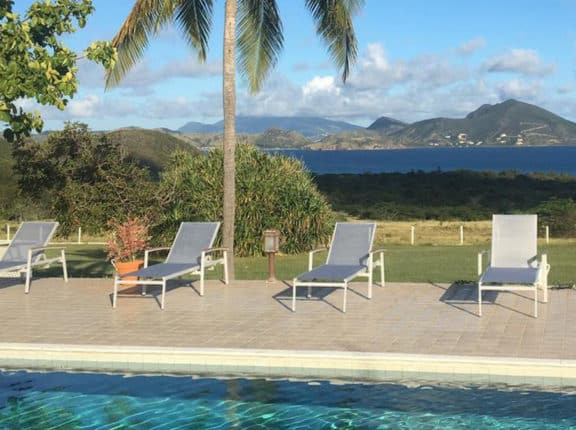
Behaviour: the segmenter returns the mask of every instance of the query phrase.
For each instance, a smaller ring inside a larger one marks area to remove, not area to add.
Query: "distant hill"
[[[373,123],[366,128],[369,130],[376,131],[382,134],[387,134],[385,135],[391,134],[405,128],[407,124],[389,117],[384,116],[379,118]]]
[[[347,131],[362,129],[364,128],[342,121],[335,121],[317,117],[284,117],[262,116],[237,116],[236,121],[236,130],[238,133],[253,134],[259,134],[271,129],[278,129],[286,131],[294,131],[308,138],[317,138],[331,134]],[[205,124],[197,122],[189,122],[178,130],[182,133],[218,133],[223,131],[223,120],[213,124]]]
[[[376,131],[364,129],[360,130],[340,133],[327,136],[318,141],[311,143],[305,148],[316,150],[360,150],[383,149],[398,149],[402,147],[391,138],[385,134]]]
[[[277,129],[269,129],[255,138],[253,144],[261,148],[287,148],[300,149],[305,147],[311,143],[311,141],[297,132]]]
[[[514,100],[509,100],[495,105],[484,105],[461,119],[437,118],[417,122],[407,126],[391,135],[397,143],[408,146],[422,146],[426,145],[441,146],[498,145],[571,145],[576,144],[576,124],[537,106]]]
[[[195,146],[180,139],[169,133],[157,130],[144,129],[131,127],[112,131],[105,134],[109,141],[117,143],[133,158],[141,165],[148,167],[152,173],[156,174],[164,168],[170,159],[171,154],[176,150],[180,150],[196,154],[200,152]]]

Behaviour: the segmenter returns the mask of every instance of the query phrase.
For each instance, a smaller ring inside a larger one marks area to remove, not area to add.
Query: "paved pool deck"
[[[150,289],[148,296],[141,296],[138,289],[125,289],[129,294],[119,296],[117,309],[111,307],[112,279],[71,279],[67,284],[60,279],[39,279],[33,281],[30,294],[25,295],[23,283],[16,279],[0,279],[0,366],[150,371],[250,373],[283,376],[311,376],[381,378],[394,375],[408,377],[411,371],[426,377],[436,374],[450,377],[467,375],[483,381],[506,382],[508,377],[519,377],[528,382],[547,380],[551,383],[576,385],[576,291],[570,289],[550,290],[549,303],[539,303],[539,318],[532,317],[533,303],[528,292],[486,292],[482,318],[477,316],[476,286],[467,285],[388,283],[385,287],[375,286],[372,300],[366,299],[366,284],[351,284],[346,314],[341,312],[342,289],[315,288],[311,299],[305,297],[305,288],[300,288],[295,313],[290,310],[291,290],[289,282],[237,281],[227,286],[217,281],[208,281],[202,298],[196,290],[197,282],[190,284],[176,281],[168,287],[165,310],[160,310],[158,289]]]

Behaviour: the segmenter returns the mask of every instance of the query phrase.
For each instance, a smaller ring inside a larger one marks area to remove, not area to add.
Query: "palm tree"
[[[270,71],[275,65],[283,45],[283,29],[275,0],[225,0],[224,54],[223,59],[224,163],[223,194],[223,246],[233,250],[234,243],[235,191],[235,112],[236,100],[235,75],[236,59],[242,75],[247,81],[252,92],[257,92]],[[106,79],[107,87],[118,85],[123,77],[142,56],[151,36],[155,36],[164,25],[174,22],[179,26],[190,46],[197,52],[199,61],[205,61],[212,22],[214,0],[136,0],[130,13],[111,43],[118,50],[118,60],[114,68],[108,72]],[[357,44],[352,19],[353,15],[362,7],[364,0],[305,0],[305,4],[313,16],[317,32],[326,43],[329,52],[342,74],[342,81],[346,81],[352,64],[357,58]],[[234,279],[234,262],[231,256],[230,269],[232,279]],[[236,45],[239,51],[238,60],[235,54]],[[238,29],[236,24],[238,14]]]

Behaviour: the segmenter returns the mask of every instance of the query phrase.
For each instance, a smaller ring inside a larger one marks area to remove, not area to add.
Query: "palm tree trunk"
[[[225,17],[223,65],[223,101],[224,123],[223,158],[223,246],[229,248],[228,266],[230,279],[235,280],[234,253],[235,191],[235,146],[236,142],[235,119],[236,111],[235,64],[236,20],[237,0],[225,0]]]

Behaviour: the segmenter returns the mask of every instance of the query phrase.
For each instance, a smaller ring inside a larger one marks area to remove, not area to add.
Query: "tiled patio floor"
[[[486,292],[483,318],[476,316],[475,287],[428,284],[389,284],[383,288],[375,286],[373,300],[365,299],[366,285],[354,284],[349,294],[347,314],[340,313],[342,290],[314,289],[312,300],[300,295],[295,314],[289,310],[291,291],[288,284],[280,282],[269,286],[261,281],[238,281],[228,287],[214,280],[207,283],[205,296],[201,297],[188,285],[175,286],[168,291],[165,311],[159,308],[156,292],[143,298],[138,293],[120,297],[117,309],[111,307],[112,279],[72,279],[66,284],[60,279],[34,279],[30,294],[24,295],[24,285],[17,280],[1,279],[0,284],[0,342],[66,344],[220,348],[241,348],[299,350],[313,350],[533,358],[576,359],[576,290],[551,290],[549,303],[539,305],[539,319],[532,318],[533,303],[527,296],[508,292]]]

